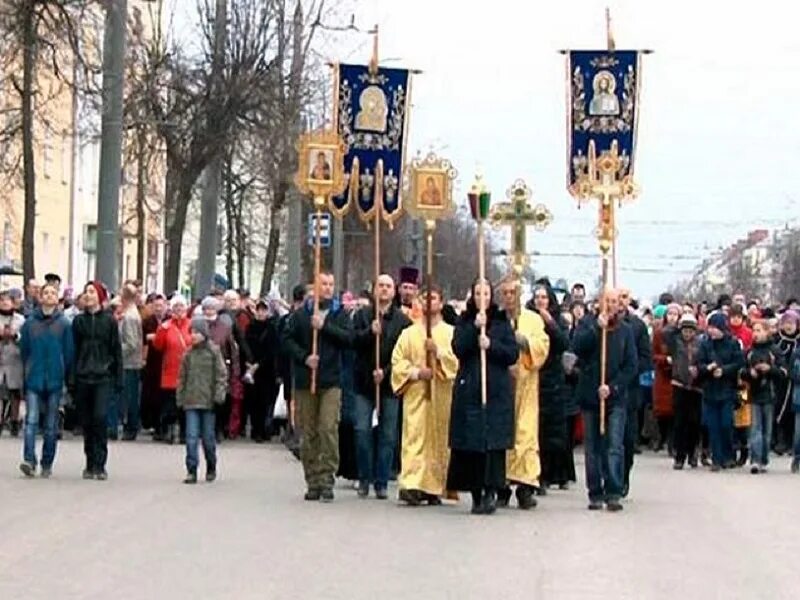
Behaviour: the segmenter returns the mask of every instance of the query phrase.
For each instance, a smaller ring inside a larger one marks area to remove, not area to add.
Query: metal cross
[[[530,225],[538,231],[544,231],[553,219],[553,215],[545,205],[539,204],[532,208],[529,203],[533,192],[521,179],[514,182],[507,192],[508,201],[496,204],[492,209],[490,216],[490,220],[495,227],[507,226],[512,229],[511,253],[515,269],[520,271],[527,263],[527,229]]]

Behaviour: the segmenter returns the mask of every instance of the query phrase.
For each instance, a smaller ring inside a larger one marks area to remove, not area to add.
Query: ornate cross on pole
[[[495,227],[508,226],[511,230],[511,242],[510,259],[516,277],[520,281],[524,267],[528,264],[527,243],[527,229],[531,226],[540,232],[545,230],[553,220],[553,215],[545,205],[541,204],[532,207],[529,202],[532,196],[532,191],[523,180],[519,179],[508,190],[506,194],[508,201],[496,204],[491,211],[490,220]]]

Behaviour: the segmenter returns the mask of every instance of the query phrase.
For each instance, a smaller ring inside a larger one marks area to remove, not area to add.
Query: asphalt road
[[[81,440],[62,442],[52,479],[25,480],[18,471],[21,441],[3,437],[0,441],[0,599],[218,599],[394,599],[573,599],[610,598],[795,599],[800,592],[800,476],[791,476],[787,459],[776,459],[770,473],[754,477],[745,471],[712,474],[704,470],[674,472],[665,456],[641,456],[634,474],[633,492],[622,513],[589,513],[582,484],[567,492],[552,491],[532,513],[509,509],[490,517],[470,516],[468,503],[411,509],[392,501],[360,500],[342,483],[334,504],[304,503],[300,464],[279,445],[225,444],[220,449],[220,479],[213,484],[183,485],[183,449],[143,441],[111,445],[108,482],[83,481]]]

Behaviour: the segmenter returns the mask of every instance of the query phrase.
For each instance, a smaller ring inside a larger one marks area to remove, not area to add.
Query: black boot
[[[496,512],[497,506],[497,494],[495,490],[491,489],[484,490],[483,499],[483,508],[484,514],[490,515]]]
[[[510,487],[505,487],[498,491],[497,496],[497,508],[508,508],[511,496],[511,491]],[[519,493],[520,486],[517,487],[517,493]]]
[[[472,499],[472,503],[471,514],[484,514],[484,506],[482,502],[482,495],[480,490],[473,490],[471,493]]]
[[[519,485],[516,491],[517,504],[519,509],[523,510],[527,510],[537,507],[537,502],[532,486],[523,485]]]

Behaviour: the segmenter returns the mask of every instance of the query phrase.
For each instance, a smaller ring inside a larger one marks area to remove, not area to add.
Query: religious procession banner
[[[411,72],[407,70],[377,67],[374,63],[368,66],[339,64],[337,74],[337,103],[336,107],[339,132],[346,144],[345,165],[347,184],[344,194],[332,199],[333,210],[341,215],[347,211],[352,200],[363,220],[370,220],[374,215],[377,186],[375,180],[376,166],[379,160],[383,161],[383,186],[381,215],[390,225],[401,216],[401,189],[410,101]]]
[[[588,149],[590,141],[594,141],[597,156],[611,149],[613,143],[617,141],[620,157],[619,178],[633,175],[638,116],[638,106],[640,83],[640,51],[599,50],[595,51],[569,51],[568,56],[568,87],[570,100],[568,104],[568,189],[574,196],[577,192],[576,183],[586,171],[588,164]]]

